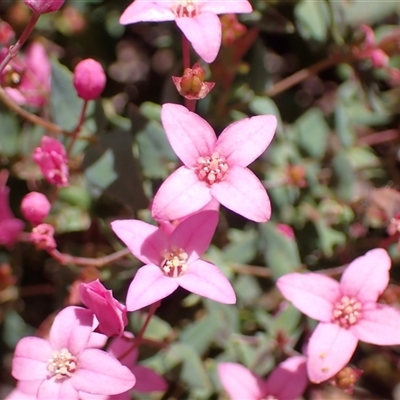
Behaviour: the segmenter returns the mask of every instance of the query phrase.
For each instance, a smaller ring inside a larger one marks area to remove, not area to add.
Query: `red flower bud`
[[[232,46],[236,41],[236,40],[240,38],[246,33],[247,29],[244,25],[239,22],[235,14],[225,14],[220,17],[222,28],[222,44],[227,47]]]
[[[106,76],[104,71],[100,63],[92,59],[85,59],[78,63],[75,68],[74,73],[73,83],[79,97],[87,101],[92,100],[98,98],[104,89],[106,82]]]
[[[59,10],[64,3],[65,0],[24,0],[25,4],[35,12],[38,14],[42,14],[52,12]]]

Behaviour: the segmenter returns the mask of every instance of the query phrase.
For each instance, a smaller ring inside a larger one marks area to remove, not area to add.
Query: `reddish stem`
[[[10,46],[7,54],[0,64],[0,74],[10,61],[17,55],[19,50],[28,38],[32,32],[40,16],[40,14],[33,12],[30,19],[21,36],[14,45]]]
[[[76,141],[78,137],[85,119],[86,109],[87,111],[88,102],[86,99],[83,104],[83,105],[78,123],[76,127],[72,133],[72,138],[70,143],[67,149],[67,157],[69,157],[75,142]]]

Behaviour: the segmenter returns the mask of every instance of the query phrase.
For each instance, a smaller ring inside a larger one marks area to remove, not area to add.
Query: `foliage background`
[[[387,234],[388,223],[400,212],[399,127],[400,86],[366,60],[336,63],[275,96],[274,84],[299,70],[332,57],[351,57],[351,47],[361,44],[360,22],[373,26],[378,40],[394,31],[400,20],[399,2],[252,0],[255,12],[238,18],[249,30],[233,47],[223,47],[218,58],[207,70],[209,79],[217,84],[207,98],[199,102],[197,110],[219,132],[231,122],[252,115],[274,113],[280,120],[277,135],[269,149],[251,167],[265,184],[273,204],[273,220],[260,226],[224,209],[213,244],[206,255],[231,279],[238,297],[237,307],[221,305],[189,294],[182,289],[163,301],[145,336],[165,345],[161,351],[149,346],[140,350],[143,362],[164,374],[171,386],[163,399],[223,399],[216,373],[217,361],[235,360],[264,375],[292,351],[301,351],[305,336],[316,324],[285,304],[274,285],[275,278],[292,271],[326,269],[331,276],[340,276],[334,270],[374,247],[387,247],[394,261],[391,285],[380,301],[400,306],[398,237]],[[73,68],[80,59],[90,57],[101,61],[109,78],[102,99],[89,107],[83,133],[90,141],[79,140],[71,165],[71,186],[60,191],[49,220],[56,226],[58,247],[61,252],[87,257],[101,257],[123,248],[109,227],[112,219],[139,218],[150,221],[148,204],[159,185],[177,166],[177,160],[165,137],[159,117],[161,103],[182,102],[170,78],[181,75],[181,37],[174,23],[142,23],[123,27],[117,20],[130,1],[97,0],[67,1],[61,12],[42,16],[32,38],[43,42],[52,58],[52,90],[49,107],[40,112],[67,130],[74,129],[82,105],[71,84]],[[74,265],[62,266],[43,252],[36,252],[29,243],[19,243],[10,251],[0,248],[0,350],[2,394],[14,383],[9,373],[13,349],[19,338],[48,328],[56,312],[73,301],[73,289],[78,281],[99,278],[123,301],[130,279],[141,264],[131,256],[99,269]],[[44,132],[0,105],[0,167],[10,170],[11,207],[20,218],[19,203],[40,175],[30,156]],[[352,363],[365,371],[352,398],[400,398],[400,350],[360,344]],[[29,18],[29,10],[19,1],[3,0],[0,5],[0,17],[21,33]],[[308,388],[304,398],[345,398],[345,393],[328,385]],[[400,38],[389,47],[391,67],[400,67]],[[131,314],[131,328],[137,333],[144,318],[141,312]],[[280,224],[290,225],[296,238],[286,236]],[[52,189],[40,181],[35,188],[48,194]],[[137,395],[138,400],[153,396]]]

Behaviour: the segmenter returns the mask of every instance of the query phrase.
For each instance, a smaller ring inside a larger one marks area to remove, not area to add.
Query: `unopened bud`
[[[25,218],[29,221],[34,225],[37,225],[42,223],[49,213],[51,208],[51,205],[47,198],[44,194],[37,192],[31,192],[24,197],[21,203],[21,211]]]
[[[227,47],[231,46],[240,38],[246,33],[247,29],[244,25],[239,22],[235,14],[225,14],[220,17],[222,29],[222,44]]]
[[[33,228],[30,234],[30,239],[35,246],[39,250],[43,250],[50,251],[56,249],[56,243],[54,237],[54,229],[51,225],[47,224],[40,224]]]
[[[87,101],[97,99],[101,94],[104,89],[106,82],[106,76],[101,64],[96,61],[92,59],[85,59],[78,63],[75,68],[74,73],[73,83],[79,97]]]
[[[205,70],[197,63],[193,65],[193,68],[186,68],[182,77],[171,77],[179,93],[186,98],[190,100],[196,100],[204,98],[210,91],[214,87],[215,83],[213,82],[204,82],[205,76]]]
[[[40,14],[42,14],[52,12],[59,10],[64,3],[65,0],[24,0],[26,6],[27,6],[32,9],[35,13]]]

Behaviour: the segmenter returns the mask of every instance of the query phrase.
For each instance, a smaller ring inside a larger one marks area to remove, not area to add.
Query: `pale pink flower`
[[[200,259],[201,255],[205,252],[210,243],[218,222],[218,211],[204,211],[191,216],[179,224],[176,229],[171,232],[167,232],[163,229],[138,220],[122,220],[111,222],[112,228],[117,235],[137,258],[146,264],[138,270],[129,288],[126,302],[128,311],[134,311],[147,306],[171,294],[180,286],[194,293],[225,304],[233,304],[237,300],[232,287],[228,280],[215,265]]]
[[[311,380],[317,383],[329,379],[342,369],[350,360],[355,350],[359,340],[376,345],[400,345],[400,311],[392,307],[377,303],[379,297],[388,285],[391,263],[388,253],[383,249],[375,249],[368,252],[363,256],[356,259],[347,267],[342,276],[340,283],[330,277],[316,273],[293,273],[285,275],[278,279],[277,285],[284,297],[302,312],[311,318],[321,321],[310,338],[307,351],[308,358],[307,365],[308,374]]]
[[[19,234],[20,234],[24,227],[24,223],[19,219],[15,218],[9,206],[9,193],[10,189],[6,186],[6,182],[8,178],[8,172],[5,170],[1,170],[0,173],[0,245],[11,247],[15,244],[18,239]]]
[[[137,364],[137,360],[139,354],[137,349],[129,351],[132,347],[133,341],[132,342],[133,336],[130,332],[125,332],[123,337],[113,338],[107,350],[108,353],[120,360],[122,364],[129,368],[136,378],[137,382],[133,389],[134,392],[149,393],[157,391],[163,391],[167,389],[167,384],[163,377],[158,374],[151,369]],[[110,396],[110,400],[130,400],[131,396],[129,391],[114,396]],[[120,357],[125,354],[125,357]]]
[[[308,382],[306,368],[306,358],[303,356],[295,356],[289,358],[277,366],[271,373],[267,379],[263,379],[242,365],[235,363],[226,362],[218,364],[218,375],[224,389],[228,394],[231,400],[257,400],[264,399],[287,400],[294,400],[300,397],[307,386]]]
[[[47,136],[43,136],[39,147],[35,148],[33,155],[33,159],[39,166],[43,175],[48,182],[56,185],[59,187],[68,186],[69,172],[67,161],[67,157],[64,145],[55,139]]]
[[[37,107],[41,107],[47,103],[51,84],[51,65],[45,47],[39,42],[34,42],[27,47],[23,58],[18,57],[12,60],[5,68],[1,76],[1,81],[8,95],[16,102],[21,105],[25,105]]]
[[[235,13],[248,13],[252,12],[252,7],[248,0],[140,0],[136,0],[125,10],[120,19],[120,23],[125,25],[142,21],[170,21],[174,20],[183,33],[192,45],[199,56],[209,63],[215,60],[221,45],[221,22],[216,14]]]
[[[26,337],[19,341],[16,348],[12,364],[12,374],[19,382],[18,389],[29,394],[36,394],[37,399],[55,400],[60,399],[74,400],[96,398],[92,395],[111,395],[125,392],[133,387],[136,381],[135,377],[129,369],[121,364],[116,358],[105,352],[94,347],[94,343],[99,341],[99,335],[92,332],[93,319],[94,317],[91,311],[78,307],[67,307],[57,315],[51,328],[48,341],[37,337]]]
[[[99,322],[98,330],[102,333],[108,336],[121,335],[123,332],[125,327],[128,323],[126,307],[114,298],[111,290],[107,290],[98,279],[88,283],[80,283],[79,293],[83,304],[93,312]]]
[[[246,167],[265,151],[273,138],[277,124],[277,120],[274,115],[257,116],[236,122],[227,127],[218,138],[210,125],[201,117],[182,106],[174,104],[163,104],[161,114],[161,119],[169,141],[175,152],[184,164],[168,177],[156,194],[152,206],[152,213],[155,220],[175,220],[200,209],[214,198],[226,207],[253,221],[262,222],[269,220],[271,213],[270,201],[264,187],[258,178]]]

